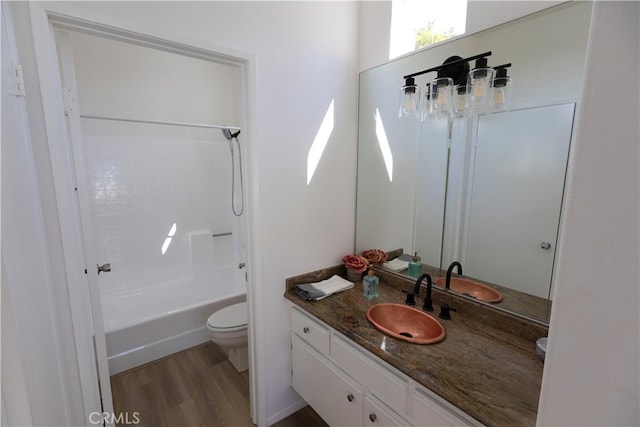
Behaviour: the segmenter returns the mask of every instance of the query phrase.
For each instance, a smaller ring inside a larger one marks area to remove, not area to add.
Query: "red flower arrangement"
[[[369,250],[365,250],[362,255],[367,261],[373,264],[381,264],[387,261],[388,257],[387,253],[379,249],[371,249]]]
[[[361,273],[365,271],[367,267],[368,263],[367,259],[362,256],[354,254],[350,254],[343,257],[343,261],[347,269],[352,269],[357,273]]]

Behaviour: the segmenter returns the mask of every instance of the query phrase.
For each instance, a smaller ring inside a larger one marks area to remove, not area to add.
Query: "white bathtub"
[[[132,291],[125,291],[102,296],[109,367],[111,375],[121,372],[182,350],[209,341],[205,322],[211,314],[225,306],[246,300],[246,285],[235,276],[239,272],[231,266],[223,269],[218,269],[205,280],[193,278],[150,286]]]

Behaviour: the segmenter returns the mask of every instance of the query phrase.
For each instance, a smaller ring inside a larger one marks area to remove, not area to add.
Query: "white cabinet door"
[[[389,407],[402,416],[406,416],[409,387],[409,381],[407,377],[373,355],[363,350],[356,345],[349,343],[348,338],[342,336],[335,331],[332,336],[331,347],[331,359],[360,384],[370,393],[374,394]]]
[[[367,395],[365,400],[364,415],[364,426],[371,427],[403,426],[410,427],[411,424],[379,400],[372,395]]]
[[[329,362],[298,337],[294,335],[292,339],[292,386],[313,409],[331,426],[341,426],[345,427],[362,426],[363,394],[362,388],[357,384],[337,371],[337,367],[332,366]]]
[[[464,274],[473,277],[544,298],[548,298],[550,286],[573,120],[574,104],[564,104],[480,116],[478,123],[476,146],[466,239],[466,249],[463,259]]]
[[[431,395],[432,393],[422,388],[416,388],[413,400],[414,409],[413,410],[413,424],[417,427],[432,427],[458,426],[481,425],[467,415],[452,407],[449,409],[438,402]],[[460,412],[460,416],[455,414]],[[451,406],[449,403],[447,406]]]
[[[315,349],[325,356],[329,356],[330,340],[330,329],[326,326],[299,311],[298,309],[292,307],[291,314],[291,331],[301,337],[305,342],[309,344]]]

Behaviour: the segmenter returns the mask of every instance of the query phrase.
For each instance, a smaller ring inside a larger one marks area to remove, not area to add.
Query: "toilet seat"
[[[233,332],[243,330],[247,328],[247,306],[246,302],[242,302],[220,309],[222,310],[217,311],[210,316],[207,321],[207,326],[210,330],[224,332]]]

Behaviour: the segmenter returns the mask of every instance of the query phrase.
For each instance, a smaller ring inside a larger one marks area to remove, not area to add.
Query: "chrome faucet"
[[[448,268],[446,276],[446,283],[445,287],[448,291],[450,289],[451,279],[452,270],[457,266],[457,274],[459,275],[463,275],[461,263],[456,261],[452,263],[451,264]]]
[[[430,275],[426,273],[420,275],[416,281],[414,288],[413,293],[407,293],[407,297],[405,303],[408,305],[415,305],[415,299],[418,295],[422,281],[426,278],[427,280],[427,293],[424,304],[422,309],[426,311],[433,311],[432,300],[431,296],[432,294],[432,279]]]

